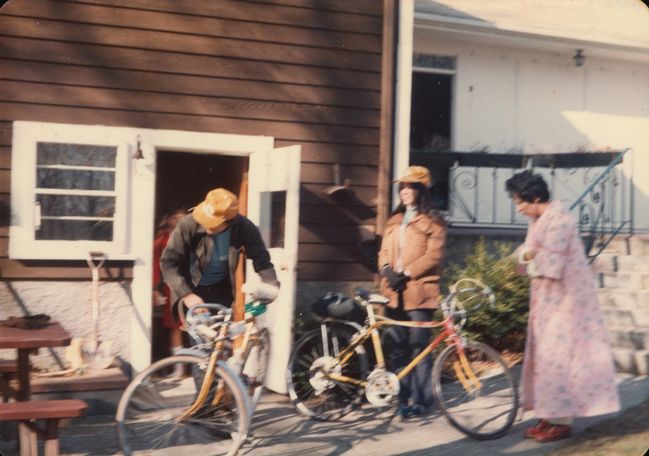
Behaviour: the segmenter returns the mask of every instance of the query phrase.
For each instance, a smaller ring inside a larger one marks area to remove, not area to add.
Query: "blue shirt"
[[[229,228],[221,232],[212,235],[213,243],[213,250],[212,255],[202,275],[198,284],[200,286],[209,286],[220,282],[227,277],[229,273],[228,262],[228,252],[230,244],[231,231]]]

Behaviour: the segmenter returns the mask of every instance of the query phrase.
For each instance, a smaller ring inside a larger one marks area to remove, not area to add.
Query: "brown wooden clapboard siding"
[[[234,99],[250,99],[323,106],[349,106],[357,108],[379,109],[376,91],[282,83],[267,81],[232,79],[142,71],[111,69],[109,78],[105,69],[60,63],[36,62],[20,62],[19,67],[15,60],[0,58],[0,80],[48,83],[61,86],[130,90],[144,93],[204,96]]]
[[[298,276],[300,280],[309,281],[368,281],[374,279],[368,272],[368,268],[359,262],[351,263],[340,263],[334,258],[327,262],[317,258],[312,258],[313,261],[301,261],[298,266]]]
[[[274,101],[250,100],[190,95],[147,93],[113,89],[103,89],[58,85],[54,87],[50,84],[44,83],[19,82],[4,80],[3,89],[11,94],[11,101],[19,103],[40,104],[89,108],[166,113],[191,113],[195,116],[221,117],[266,120],[307,124],[320,124],[359,127],[369,127],[378,128],[378,119],[375,110],[297,104]]]
[[[302,144],[299,280],[370,280],[372,272],[360,262],[357,245],[362,236],[373,230],[380,120],[382,1],[376,0],[323,1],[317,0],[204,1],[180,2],[173,0],[11,0],[3,9],[0,18],[0,188],[0,201],[9,201],[11,121],[20,120],[273,136],[277,147]],[[81,262],[12,261],[6,258],[8,228],[0,226],[0,278],[33,279],[87,279],[87,266]],[[340,164],[340,178],[351,178],[353,195],[336,200],[323,192],[334,183],[333,166]],[[132,274],[129,263],[111,264],[112,279],[128,279]]]
[[[7,118],[0,113],[1,118],[0,123],[0,145],[5,146],[11,146],[12,142],[12,120],[4,120]]]
[[[381,35],[382,21],[380,15],[374,9],[368,14],[362,14],[357,10],[350,14],[348,11],[333,11],[321,8],[301,8],[294,5],[284,5],[279,2],[269,3],[263,6],[254,1],[228,0],[211,1],[207,0],[194,1],[191,6],[183,2],[183,9],[179,10],[177,0],[157,0],[153,2],[149,0],[58,0],[56,4],[58,8],[60,3],[81,3],[118,6],[138,10],[171,12],[179,14],[224,18],[255,23],[283,24],[293,26],[306,26],[317,30],[360,31],[370,34]],[[345,0],[334,0],[326,3],[340,2]]]
[[[250,3],[263,5],[265,4],[281,6],[289,6],[307,9],[315,9],[321,11],[326,11],[356,13],[373,16],[381,16],[383,5],[380,0],[245,0]],[[177,0],[168,0],[164,2],[159,2],[155,4],[146,0],[136,0],[132,1],[126,0],[66,0],[64,1],[91,4],[108,4],[146,8],[154,8],[156,9],[169,8],[173,9],[173,2]]]
[[[316,142],[307,143],[303,142],[302,160],[310,162],[349,164],[359,164],[363,165],[372,164],[377,164],[378,155],[376,147],[347,144],[331,144]],[[277,137],[275,143],[278,148],[295,144]]]
[[[200,131],[239,134],[249,134],[254,131],[256,135],[275,136],[290,142],[313,141],[317,139],[326,139],[336,143],[367,145],[376,145],[378,128],[366,127],[350,127],[303,124],[270,120],[252,120],[243,118],[200,115],[189,113],[176,114],[172,113],[149,112],[145,110],[124,110],[54,105],[46,105],[35,103],[17,103],[5,102],[0,99],[0,111],[19,119],[28,119],[33,121],[58,122],[77,124],[99,124],[111,126],[121,126],[128,125],[145,128],[172,128],[177,130]]]
[[[252,80],[270,81],[342,88],[352,88],[379,91],[380,74],[366,71],[354,71],[337,68],[324,68],[286,63],[237,59],[165,51],[115,47],[80,43],[69,43],[29,38],[0,36],[2,40],[2,57],[25,61],[25,56],[29,55],[33,61],[74,64],[88,66],[96,66],[107,70],[114,69],[130,69],[165,73],[195,75]]]
[[[288,6],[294,6],[329,11],[339,11],[353,13],[352,12],[378,16],[382,15],[382,3],[378,0],[254,0],[258,3],[264,3]]]
[[[300,211],[300,223],[316,225],[336,225],[343,224],[356,226],[360,224],[371,224],[375,223],[375,213],[370,209],[361,212],[358,208],[335,205],[317,205],[301,204]],[[336,242],[344,241],[340,239]]]
[[[114,27],[76,24],[47,20],[16,17],[5,15],[0,37],[23,37],[60,42],[98,44],[106,46],[184,53],[199,56],[216,56],[230,58],[276,62],[288,62],[298,64],[355,70],[370,71],[380,64],[380,55],[374,53],[343,51],[307,46],[287,46],[283,43],[268,43],[221,37],[217,38],[149,30],[122,28],[116,35]]]
[[[336,224],[326,225],[317,225],[302,223],[301,224],[299,233],[301,244],[318,244],[329,243],[339,245],[346,249],[349,244],[357,245],[361,238],[361,230],[365,235],[370,232],[371,225],[364,226]]]
[[[60,7],[55,9],[42,8],[50,0],[30,0],[29,4],[22,7],[18,15],[9,12],[4,14],[11,17],[24,18],[33,22],[38,20],[38,25],[46,26],[46,21],[56,20],[74,23],[76,28],[63,35],[62,39],[67,40],[79,35],[81,30],[88,29],[92,31],[92,37],[82,37],[81,41],[97,38],[106,33],[103,28],[91,26],[109,26],[127,33],[135,29],[186,37],[197,36],[287,44],[344,50],[349,52],[360,51],[380,54],[380,45],[373,35],[357,31],[339,32],[302,27],[294,25],[288,26],[284,25],[266,24],[261,28],[257,24],[218,18],[193,16],[128,9],[119,9],[114,7],[59,3]],[[74,17],[66,13],[66,9],[74,8]],[[117,39],[109,35],[108,39]]]
[[[334,198],[328,195],[324,192],[332,183],[322,184],[311,184],[301,183],[301,189],[300,200],[302,204],[319,205],[329,205],[343,207],[352,207],[363,206],[371,208],[375,204],[376,192],[376,188],[372,186],[363,187],[355,185],[351,187],[353,194],[346,198]]]
[[[330,185],[333,183],[333,173],[332,166],[316,162],[307,162],[303,161],[301,167],[301,177],[300,181],[303,183],[320,183]],[[370,183],[376,174],[376,165],[348,165],[339,165],[341,181],[346,178],[351,179],[352,183],[356,182],[361,184]]]

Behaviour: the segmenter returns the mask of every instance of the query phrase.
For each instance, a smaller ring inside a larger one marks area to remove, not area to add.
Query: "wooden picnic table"
[[[13,327],[0,327],[0,349],[17,349],[18,377],[18,390],[14,389],[0,376],[0,382],[4,383],[2,390],[12,392],[12,396],[19,402],[24,401],[29,401],[31,396],[29,355],[33,349],[65,346],[70,344],[71,336],[58,322],[50,322],[46,327],[38,329],[25,329]],[[25,424],[19,423],[19,432],[21,455],[37,455],[36,434]]]
[[[31,395],[30,386],[30,377],[29,354],[33,349],[42,348],[66,346],[70,344],[71,338],[70,334],[57,322],[50,322],[46,327],[39,329],[25,329],[13,327],[1,327],[0,332],[0,349],[17,349],[18,375],[19,387],[15,394],[15,398],[20,401],[29,400]]]

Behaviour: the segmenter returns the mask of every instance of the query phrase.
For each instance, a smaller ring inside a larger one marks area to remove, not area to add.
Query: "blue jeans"
[[[389,351],[387,355],[388,368],[395,373],[399,372],[430,343],[432,332],[430,328],[414,328],[394,326],[389,329],[392,339]],[[427,408],[433,404],[432,380],[432,374],[433,356],[429,353],[406,377],[401,380],[400,389],[400,405],[408,405],[409,399],[413,405],[417,404]],[[401,307],[396,309],[388,309],[386,316],[397,320],[406,320],[423,322],[432,320],[434,309],[421,309],[405,311]]]

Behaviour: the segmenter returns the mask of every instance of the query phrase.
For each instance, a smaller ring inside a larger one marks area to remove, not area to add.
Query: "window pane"
[[[286,202],[286,191],[277,191],[275,192],[271,192],[271,220],[270,247],[284,247],[285,222]]]
[[[41,228],[35,234],[35,240],[81,240],[104,241],[112,241],[113,237],[113,222],[95,221],[46,220],[41,220]]]
[[[39,168],[37,171],[37,188],[43,188],[66,189],[91,190],[114,190],[115,186],[115,173],[111,171],[67,170],[57,169],[49,169]]]
[[[64,169],[47,169],[39,168],[36,172],[36,186],[39,188],[52,188],[76,190],[115,190],[115,173],[112,171],[92,171]]]
[[[117,148],[113,146],[102,146],[56,143],[38,142],[37,147],[37,165],[62,165],[103,167],[114,168],[116,165]]]
[[[111,197],[76,196],[68,195],[51,195],[37,194],[37,200],[41,206],[41,216],[80,216],[113,217],[115,208],[115,198]]]

